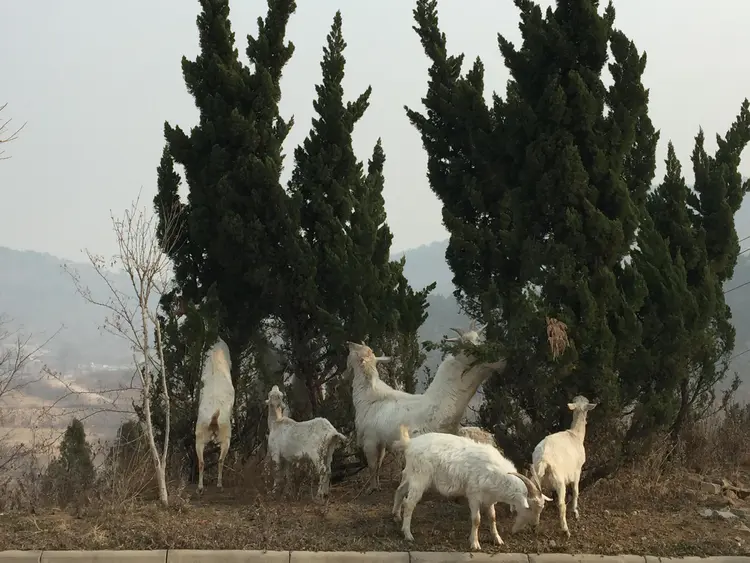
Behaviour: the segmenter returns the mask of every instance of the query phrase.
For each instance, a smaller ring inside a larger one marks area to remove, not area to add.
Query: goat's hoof
[[[473,551],[481,551],[481,547],[479,543],[477,542],[478,543],[471,544],[471,545],[470,549]]]
[[[413,542],[415,541],[413,535],[410,533],[405,533],[404,536],[405,540],[409,542]]]
[[[399,513],[395,513],[391,516],[393,516],[393,521],[397,523],[400,523],[402,519],[400,514]]]
[[[197,493],[199,496],[203,495],[204,491],[204,488],[200,487],[197,489]]]
[[[500,536],[499,535],[494,538],[495,540],[496,545],[498,545],[499,546],[504,544],[504,542]]]
[[[570,532],[569,529],[565,529],[561,532],[568,538],[572,537]]]
[[[577,521],[579,518],[579,514],[578,510],[575,510],[574,513],[574,517]]]

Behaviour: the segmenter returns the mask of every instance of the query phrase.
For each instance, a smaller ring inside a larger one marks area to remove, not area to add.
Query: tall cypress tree
[[[343,344],[347,338],[339,313],[345,307],[348,283],[347,259],[351,256],[351,241],[346,230],[353,210],[353,193],[362,179],[362,168],[353,151],[351,135],[355,125],[369,105],[370,87],[353,102],[345,102],[342,83],[345,69],[344,51],[346,46],[343,36],[341,13],[336,12],[327,40],[321,63],[322,82],[316,86],[317,99],[312,103],[317,115],[307,138],[295,150],[295,165],[289,187],[299,215],[305,254],[305,270],[312,276],[299,276],[297,283],[281,308],[286,334],[286,353],[296,380],[304,385],[307,394],[295,394],[297,404],[293,405],[296,416],[307,417],[317,412],[321,401],[323,380],[336,366]],[[302,263],[298,262],[291,267],[298,269]]]
[[[430,186],[443,203],[444,223],[452,235],[447,255],[464,309],[491,322],[487,337],[507,354],[510,366],[498,384],[492,382],[484,392],[490,397],[485,415],[511,440],[505,445],[508,452],[521,458],[527,444],[569,423],[563,407],[572,394],[582,393],[603,403],[595,418],[617,416],[629,401],[615,365],[620,355],[638,339],[637,309],[645,296],[640,280],[622,261],[630,252],[654,168],[655,134],[647,113],[648,94],[641,82],[646,59],[622,33],[614,29],[615,12],[611,4],[599,15],[596,0],[560,0],[545,13],[530,0],[515,0],[521,14],[522,47],[516,48],[500,35],[497,42],[511,75],[504,100],[495,94],[491,108],[484,103],[484,67],[479,60],[461,77],[462,56],[448,57],[444,35],[439,30],[435,0],[419,0],[415,11],[416,29],[431,63],[425,115],[406,109],[410,118],[421,134],[427,151]],[[572,346],[558,364],[551,363],[544,339],[544,315],[553,315],[567,322]],[[614,82],[608,89],[600,78],[611,47],[614,56],[609,66]]]
[[[227,342],[233,357],[233,379],[237,392],[238,413],[242,415],[236,435],[246,437],[250,435],[260,408],[243,366],[264,319],[277,313],[277,306],[294,280],[285,275],[289,264],[300,256],[294,209],[279,179],[283,162],[281,148],[293,121],[281,119],[278,108],[282,70],[294,51],[293,44],[284,41],[287,23],[296,6],[294,0],[269,0],[266,18],[258,18],[258,37],[248,36],[247,55],[251,64],[250,69],[239,61],[230,24],[228,0],[201,0],[202,11],[197,19],[201,51],[194,62],[182,57],[182,68],[186,85],[200,113],[199,122],[187,135],[181,128],[165,124],[166,147],[158,170],[158,193],[154,202],[163,223],[169,210],[182,209],[183,240],[171,250],[179,296],[189,302],[200,303],[210,287],[215,286],[222,309],[220,334]],[[174,169],[175,164],[183,165],[189,190],[187,203],[180,202],[177,190],[179,178]],[[171,307],[168,296],[163,304],[167,310]]]
[[[396,334],[405,329],[404,338],[416,339],[416,329],[424,322],[425,294],[413,292],[406,282],[401,267],[388,261],[392,236],[387,225],[382,192],[384,184],[383,169],[385,154],[378,140],[366,174],[352,147],[352,131],[369,105],[370,88],[353,101],[344,102],[343,82],[345,63],[341,13],[336,12],[321,63],[322,81],[316,88],[318,98],[313,102],[316,113],[310,134],[295,151],[295,166],[289,188],[298,210],[302,234],[303,258],[291,266],[297,281],[281,308],[285,329],[285,351],[297,382],[305,387],[303,394],[296,390],[293,408],[296,416],[305,417],[319,413],[323,398],[322,385],[331,381],[334,392],[328,394],[326,412],[336,420],[347,411],[346,382],[332,380],[345,366],[345,340],[367,340],[375,347],[400,346]],[[407,372],[411,380],[419,353],[410,355],[407,365],[400,366],[399,379]]]

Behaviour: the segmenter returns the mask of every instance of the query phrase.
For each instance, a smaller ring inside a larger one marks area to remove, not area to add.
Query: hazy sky
[[[196,0],[132,0],[128,3],[97,0],[27,0],[4,3],[0,20],[0,103],[9,102],[2,116],[27,125],[18,141],[6,147],[11,159],[0,163],[1,212],[0,245],[46,252],[71,259],[82,259],[82,248],[109,255],[115,250],[109,222],[110,208],[120,213],[142,188],[144,201],[149,204],[155,190],[155,171],[162,149],[164,120],[188,129],[197,122],[197,112],[181,78],[180,57],[197,55],[196,16],[200,7]],[[284,72],[282,114],[295,116],[296,124],[287,141],[286,181],[292,165],[292,150],[308,133],[323,44],[336,9],[342,9],[345,36],[348,41],[346,93],[351,100],[372,84],[372,105],[355,131],[355,150],[366,161],[378,136],[382,137],[387,156],[385,197],[389,223],[395,235],[394,251],[445,238],[439,203],[426,184],[426,159],[418,134],[405,117],[403,104],[418,108],[426,89],[427,60],[412,29],[414,0],[342,1],[298,0],[298,10],[291,20],[288,34],[297,50]],[[645,83],[651,90],[650,115],[663,134],[659,148],[660,176],[667,140],[671,138],[690,178],[688,159],[699,124],[704,127],[713,150],[715,132],[724,133],[750,90],[750,36],[747,32],[750,10],[749,0],[698,1],[674,0],[616,0],[617,24],[649,55]],[[487,69],[488,96],[493,89],[503,94],[508,75],[495,43],[498,31],[515,42],[520,39],[517,11],[511,0],[439,0],[441,22],[451,52],[465,52],[468,62],[481,55]],[[231,17],[239,51],[244,55],[247,34],[256,32],[256,17],[265,14],[265,0],[233,0]],[[750,153],[741,171],[750,176]]]

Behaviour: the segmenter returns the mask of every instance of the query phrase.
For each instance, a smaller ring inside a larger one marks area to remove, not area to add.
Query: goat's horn
[[[510,474],[515,476],[522,480],[526,486],[529,496],[538,496],[539,493],[536,484],[527,477],[519,473],[515,472],[511,472]]]
[[[476,332],[479,334],[481,334],[487,327],[489,323],[487,323],[478,328]]]
[[[540,492],[541,492],[541,481],[532,463],[529,468],[530,468],[530,473],[532,477],[532,478]]]
[[[452,328],[451,326],[450,330],[453,331],[461,337],[462,335],[463,337],[463,332],[462,330],[457,328]]]

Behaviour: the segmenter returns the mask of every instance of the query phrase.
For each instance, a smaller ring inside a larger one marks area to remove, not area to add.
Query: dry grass
[[[0,515],[0,549],[180,549],[385,550],[467,551],[470,522],[465,502],[454,503],[428,493],[415,510],[412,530],[417,542],[412,546],[405,542],[390,516],[391,499],[397,484],[398,470],[392,464],[387,468],[382,491],[369,495],[363,492],[366,483],[363,476],[334,486],[327,506],[311,502],[308,482],[283,502],[266,491],[267,477],[260,477],[262,466],[251,462],[243,472],[227,472],[225,492],[217,491],[210,480],[203,498],[196,496],[194,486],[172,493],[172,507],[167,510],[148,500],[68,511],[54,509],[23,515],[17,513]],[[628,471],[611,480],[601,481],[581,494],[581,520],[569,519],[572,535],[568,541],[559,532],[556,507],[549,504],[543,514],[539,534],[527,531],[514,536],[510,534],[511,521],[505,509],[498,509],[499,529],[507,544],[497,549],[491,542],[485,523],[479,537],[485,551],[531,552],[580,552],[610,554],[630,553],[666,556],[750,554],[750,533],[733,529],[733,523],[703,519],[697,512],[700,507],[721,507],[732,501],[740,512],[745,502],[698,492],[698,476],[678,473],[652,481],[641,472]],[[736,483],[750,483],[750,475],[740,470],[734,476]]]
[[[262,461],[225,465],[225,491],[215,489],[215,466],[206,473],[207,492],[200,498],[194,488],[175,476],[171,484],[169,510],[158,506],[148,453],[137,447],[127,461],[100,475],[99,483],[87,498],[64,510],[46,505],[31,477],[25,485],[27,503],[13,506],[0,502],[0,549],[261,549],[302,550],[467,551],[470,516],[465,501],[451,502],[428,492],[416,509],[411,529],[417,541],[412,546],[404,541],[389,512],[401,469],[388,457],[381,477],[383,491],[369,495],[364,492],[368,485],[365,472],[333,486],[327,505],[312,502],[313,483],[307,478],[296,479],[296,490],[286,492],[283,499],[269,493],[270,477]],[[498,507],[498,527],[506,543],[501,549],[492,544],[485,521],[480,529],[480,541],[485,551],[526,552],[574,552],[612,554],[630,553],[663,556],[750,555],[750,409],[732,408],[725,417],[714,417],[688,428],[681,443],[673,447],[668,440],[654,441],[649,455],[611,479],[602,480],[580,494],[581,520],[567,514],[572,537],[568,540],[560,532],[556,505],[550,502],[542,515],[541,530],[510,534],[511,520],[506,507]],[[740,489],[749,489],[746,495],[725,490],[723,494],[702,493],[700,483],[706,480],[721,484],[724,478]],[[739,517],[730,521],[699,516],[700,508],[731,508]],[[11,497],[0,489],[0,500]]]

